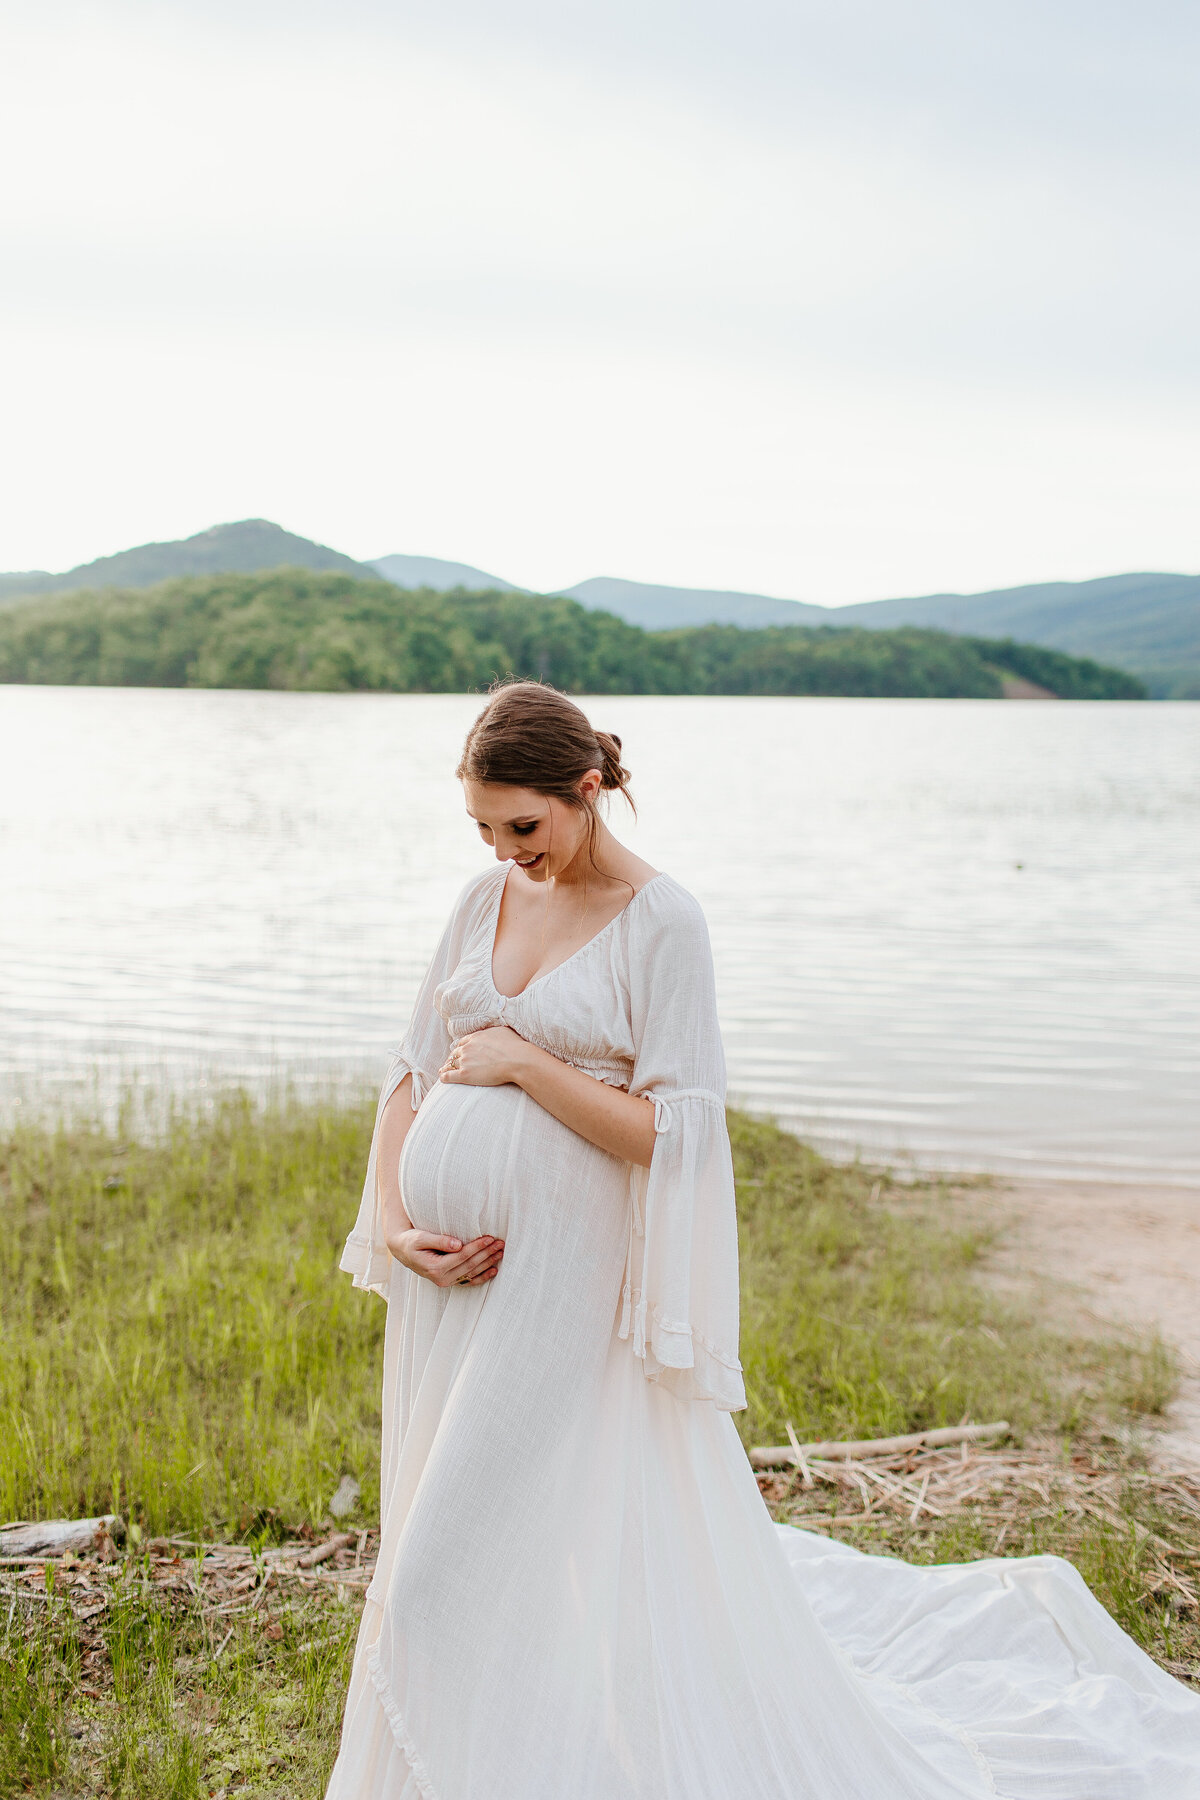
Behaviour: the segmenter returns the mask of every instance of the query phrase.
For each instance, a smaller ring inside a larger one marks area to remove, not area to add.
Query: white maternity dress
[[[460,1236],[503,1235],[506,1256],[494,1282],[440,1289],[389,1258],[376,1200],[373,1145],[360,1214],[341,1266],[388,1301],[383,1377],[382,1544],[358,1639],[340,1749],[326,1800],[1032,1800],[1199,1800],[1200,1702],[1121,1633],[1068,1563],[1049,1556],[916,1569],[771,1523],[729,1413],[742,1405],[732,1168],[724,1115],[724,1069],[706,924],[697,902],[668,874],[657,874],[589,944],[511,999],[496,992],[490,962],[507,863],[470,882],[458,900],[385,1081],[380,1105],[410,1072],[415,1116],[400,1157],[401,1191],[414,1225]],[[435,1077],[454,1039],[500,1021],[559,1058],[654,1102],[656,1141],[648,1172],[583,1141],[518,1088],[439,1083]]]

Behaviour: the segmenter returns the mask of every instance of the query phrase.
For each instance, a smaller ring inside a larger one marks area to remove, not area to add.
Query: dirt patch
[[[1007,674],[1001,674],[1003,697],[1007,699],[1020,699],[1055,700],[1060,697],[1047,688],[1024,678]]]
[[[990,1263],[990,1277],[1006,1285],[1038,1285],[1045,1303],[1066,1322],[1078,1320],[1091,1325],[1116,1324],[1157,1331],[1176,1353],[1180,1369],[1179,1391],[1156,1438],[1156,1459],[1200,1468],[1200,1189],[1142,1184],[1117,1184],[1025,1180],[957,1190],[955,1202],[1001,1228]]]

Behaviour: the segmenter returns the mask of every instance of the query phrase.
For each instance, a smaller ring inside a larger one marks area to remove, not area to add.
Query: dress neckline
[[[630,909],[645,890],[665,876],[665,871],[658,871],[639,887],[624,906],[596,932],[566,958],[542,973],[531,978],[517,994],[505,994],[497,987],[493,972],[493,960],[501,906],[509,875],[515,864],[510,862],[504,869],[496,888],[486,955],[486,971],[489,984],[494,994],[502,1000],[514,1001],[525,996],[535,987],[573,962],[594,944],[601,940]]]

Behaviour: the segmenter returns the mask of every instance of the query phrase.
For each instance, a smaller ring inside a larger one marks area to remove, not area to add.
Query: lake
[[[640,813],[634,827],[618,801],[611,823],[649,861],[678,877],[704,903],[712,935],[733,1098],[795,1126],[827,1149],[915,1164],[1049,1174],[1200,1181],[1200,705],[635,697],[582,702],[596,724],[621,734]],[[454,894],[491,857],[467,821],[452,770],[478,698],[1,687],[0,1098],[4,1106],[113,1091],[131,1078],[182,1088],[217,1081],[373,1082],[397,1037]]]

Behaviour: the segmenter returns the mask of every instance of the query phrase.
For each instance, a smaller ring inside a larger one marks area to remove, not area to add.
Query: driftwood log
[[[297,1558],[297,1567],[303,1569],[311,1569],[330,1559],[340,1550],[355,1547],[359,1534],[352,1532],[334,1534],[328,1540]]]
[[[827,1441],[798,1444],[794,1438],[790,1445],[753,1447],[749,1453],[750,1464],[757,1469],[796,1467],[803,1469],[807,1461],[832,1461],[881,1456],[891,1456],[1002,1435],[1010,1429],[1007,1420],[991,1423],[938,1428],[923,1432],[881,1439],[846,1441]]]
[[[106,1539],[117,1545],[124,1543],[126,1528],[120,1515],[103,1515],[79,1520],[50,1520],[33,1523],[17,1522],[0,1528],[0,1559],[55,1557],[102,1548]]]

